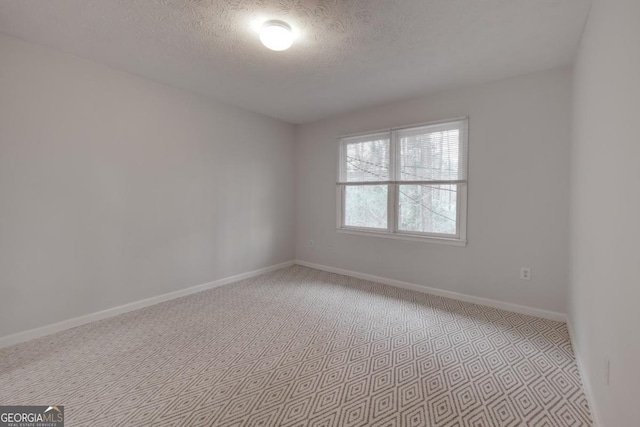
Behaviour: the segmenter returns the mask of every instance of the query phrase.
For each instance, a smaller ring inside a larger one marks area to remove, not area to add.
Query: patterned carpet
[[[591,426],[591,418],[565,324],[428,295],[307,268],[295,266],[240,282],[175,300],[0,350],[0,404],[65,405],[66,426],[382,426]]]

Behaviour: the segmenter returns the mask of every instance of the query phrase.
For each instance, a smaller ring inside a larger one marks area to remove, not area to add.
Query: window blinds
[[[361,183],[406,183],[411,182],[425,184],[454,184],[467,182],[467,119],[462,119],[451,122],[390,130],[386,132],[341,138],[341,158],[338,184]]]
[[[466,121],[459,121],[442,124],[399,130],[395,132],[397,143],[398,156],[397,181],[413,181],[443,183],[449,183],[459,181],[466,181],[467,168]]]
[[[387,181],[391,180],[390,167],[390,155],[391,151],[390,142],[390,132],[361,136],[342,139],[342,168],[340,182],[374,182]]]

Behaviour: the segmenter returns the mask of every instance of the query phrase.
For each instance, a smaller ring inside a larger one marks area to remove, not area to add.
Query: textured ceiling
[[[293,123],[302,123],[364,107],[417,96],[450,87],[484,82],[571,63],[588,11],[590,0],[201,0],[0,0],[0,32],[49,46]],[[259,43],[257,29],[267,19],[282,19],[293,27],[295,35],[294,47],[284,52],[269,51]]]

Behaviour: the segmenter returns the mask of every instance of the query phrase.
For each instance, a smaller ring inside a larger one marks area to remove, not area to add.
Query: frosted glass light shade
[[[292,31],[290,26],[284,22],[272,20],[265,23],[262,28],[260,34],[260,41],[268,48],[275,51],[282,51],[287,49],[292,45],[293,39]]]

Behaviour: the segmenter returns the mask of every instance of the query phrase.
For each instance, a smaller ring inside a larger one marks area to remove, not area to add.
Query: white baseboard
[[[475,296],[415,284],[382,277],[313,263],[301,260],[295,260],[295,264],[320,270],[385,284],[396,287],[453,299],[475,304],[487,306],[503,310],[547,319],[561,322],[565,322],[567,318],[565,314],[527,306]]]
[[[44,326],[2,337],[0,337],[0,348],[52,334],[68,329],[128,312],[199,292],[225,285],[242,280],[250,278],[269,272],[294,265],[295,261],[290,261],[274,265],[206,283],[126,304]]]
[[[300,260],[295,260],[259,269],[180,290],[141,300],[78,317],[6,336],[0,338],[0,348],[48,335],[96,321],[100,320],[188,295],[232,283],[296,264],[325,271],[377,282],[400,288],[421,292],[500,309],[562,322],[566,322],[566,315],[541,309],[454,292],[352,271],[308,262]]]
[[[584,363],[581,359],[576,345],[575,334],[570,316],[567,316],[567,327],[572,345],[574,354],[582,382],[583,388],[589,404],[589,408],[593,419],[593,427],[602,426],[594,404],[595,402],[593,391]]]

